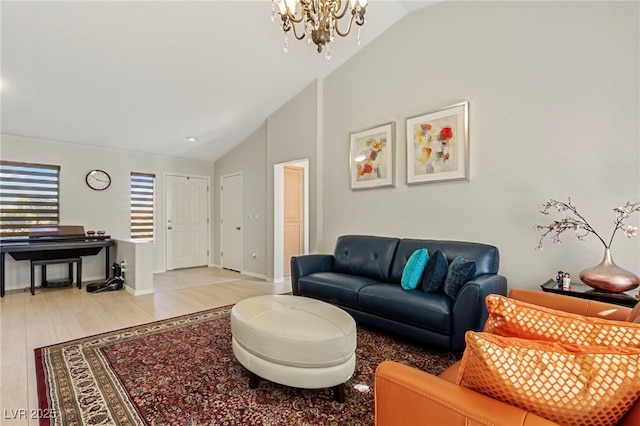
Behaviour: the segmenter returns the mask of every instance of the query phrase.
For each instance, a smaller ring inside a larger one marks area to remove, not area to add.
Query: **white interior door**
[[[208,264],[209,206],[208,201],[208,179],[195,177],[167,175],[165,180],[166,190],[166,212],[167,270],[209,265]]]
[[[242,272],[242,174],[226,175],[221,178],[220,198],[221,202],[221,266],[224,268]]]

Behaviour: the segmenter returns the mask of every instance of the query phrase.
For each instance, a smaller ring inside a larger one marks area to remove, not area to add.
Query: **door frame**
[[[219,215],[221,222],[223,218],[223,197],[221,188],[223,185],[223,179],[238,175],[240,179],[240,216],[241,220],[240,239],[240,272],[243,273],[244,262],[243,239],[244,227],[243,204],[243,175],[242,171],[225,174],[220,176],[220,185],[218,186],[220,205]],[[220,252],[224,253],[224,234],[222,228],[222,221],[220,224]],[[218,253],[220,261],[220,267],[224,269],[224,258]]]
[[[303,212],[304,221],[303,242],[304,254],[309,254],[309,158],[305,158],[276,164],[274,166],[274,271],[273,282],[284,282],[284,269],[283,265],[284,259],[284,166],[294,166],[302,168],[304,176],[303,191],[304,191]]]
[[[163,260],[163,271],[167,272],[168,244],[168,237],[167,220],[169,209],[167,191],[168,193],[167,177],[171,176],[174,177],[197,178],[202,179],[206,179],[208,189],[211,189],[211,178],[208,176],[176,173],[172,172],[164,172],[163,175],[163,225],[163,230],[162,234],[164,239],[163,243],[164,247]],[[212,251],[211,243],[212,225],[211,191],[208,191],[207,202],[207,215],[208,219],[207,240],[207,249],[208,253],[207,258],[207,265],[211,267]]]

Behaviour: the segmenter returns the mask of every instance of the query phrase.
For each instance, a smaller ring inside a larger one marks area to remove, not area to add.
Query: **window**
[[[132,172],[130,178],[130,205],[131,217],[130,234],[132,239],[147,241],[153,241],[154,237],[154,192],[155,174],[150,174],[138,173]]]
[[[0,161],[0,239],[12,239],[28,236],[31,228],[35,226],[57,225],[59,221],[59,179],[60,167],[56,166],[4,161]]]

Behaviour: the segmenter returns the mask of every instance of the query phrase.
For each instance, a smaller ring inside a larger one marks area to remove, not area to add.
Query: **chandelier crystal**
[[[347,1],[335,0],[273,0],[272,20],[275,21],[276,10],[277,6],[282,22],[281,28],[285,34],[284,51],[288,52],[288,34],[291,30],[296,39],[301,40],[308,36],[309,44],[312,40],[316,44],[318,53],[322,52],[323,46],[326,46],[325,58],[330,59],[330,43],[334,41],[336,33],[343,38],[348,35],[354,22],[360,27],[365,23],[365,16],[367,0],[351,0]],[[339,22],[346,14],[347,10],[350,10],[349,21],[345,31],[340,30]],[[358,28],[358,46],[360,43],[360,28]]]

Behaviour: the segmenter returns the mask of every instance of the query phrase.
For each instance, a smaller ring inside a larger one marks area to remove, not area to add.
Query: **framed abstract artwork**
[[[407,184],[425,183],[468,179],[469,151],[468,128],[468,103],[466,101],[432,112],[406,119],[407,155]]]
[[[394,145],[395,123],[391,122],[378,126],[350,134],[350,153],[349,157],[351,186],[352,190],[375,188],[395,185],[394,160]]]

